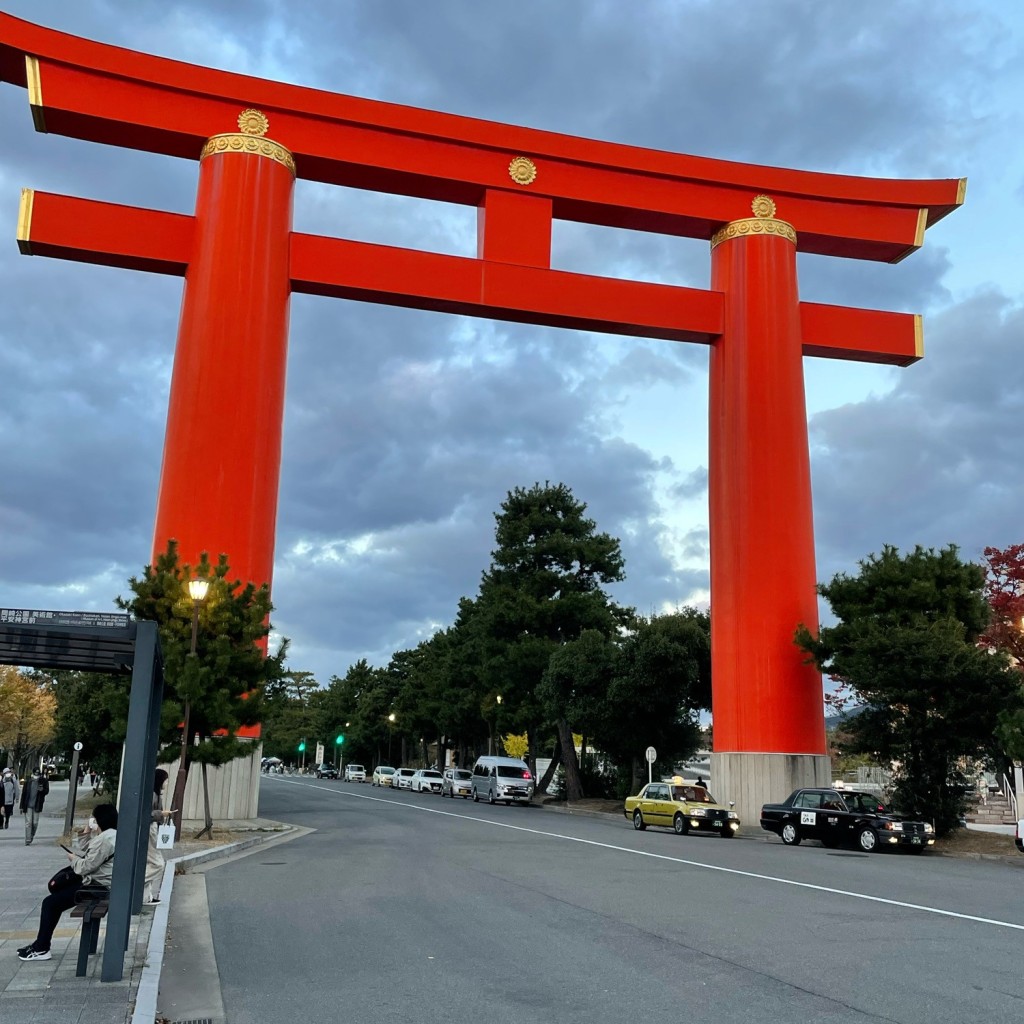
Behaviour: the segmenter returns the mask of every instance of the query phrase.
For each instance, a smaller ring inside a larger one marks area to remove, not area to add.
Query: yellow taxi
[[[720,806],[704,785],[685,781],[676,775],[670,782],[652,782],[643,787],[638,795],[625,798],[624,817],[632,820],[635,830],[645,830],[648,825],[671,828],[680,836],[692,831],[710,832],[731,839],[740,829],[739,815],[729,807]]]

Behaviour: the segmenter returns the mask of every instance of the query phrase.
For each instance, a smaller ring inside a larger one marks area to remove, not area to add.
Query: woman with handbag
[[[81,831],[77,839],[80,853],[68,852],[69,866],[80,877],[76,880],[73,876],[63,888],[54,888],[42,901],[38,934],[31,944],[18,950],[19,960],[51,960],[50,943],[62,913],[75,905],[75,894],[82,885],[110,887],[116,838],[117,812],[113,804],[100,804],[94,810],[89,829]]]
[[[169,775],[164,769],[156,768],[154,779],[154,790],[152,798],[152,815],[149,833],[143,901],[148,905],[159,904],[159,889],[163,874],[165,863],[164,857],[157,846],[157,835],[158,825],[167,821],[171,812],[162,808],[162,793]]]

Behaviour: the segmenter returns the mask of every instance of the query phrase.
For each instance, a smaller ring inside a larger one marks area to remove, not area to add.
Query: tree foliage
[[[853,738],[852,749],[871,753],[894,769],[894,803],[906,811],[934,816],[940,834],[955,828],[963,812],[964,780],[960,767],[963,758],[991,754],[999,709],[1011,705],[1016,698],[1017,685],[1004,657],[978,645],[990,618],[983,592],[985,574],[980,566],[962,562],[954,545],[937,552],[917,547],[905,557],[889,546],[861,562],[859,576],[838,575],[818,590],[829,602],[839,624],[821,628],[817,637],[801,626],[796,640],[822,670],[838,680],[862,707],[844,724]]]
[[[41,674],[25,672],[11,666],[2,665],[0,669],[0,747],[7,752],[7,764],[17,768],[19,774],[24,774],[26,765],[38,755],[54,736],[56,702],[48,677]]]
[[[238,740],[237,732],[244,726],[258,725],[262,719],[263,689],[283,676],[287,642],[274,653],[265,653],[272,607],[267,584],[258,587],[229,577],[228,557],[222,553],[213,565],[204,553],[196,567],[181,562],[174,539],[163,553],[137,577],[129,578],[130,598],[117,597],[117,606],[139,619],[157,622],[164,663],[165,692],[161,718],[161,741],[174,747],[166,752],[168,761],[184,750],[184,774],[193,761],[216,766],[251,753],[251,744]],[[191,650],[194,608],[187,585],[192,578],[209,580],[209,592],[199,608],[196,651]],[[189,737],[198,736],[199,742],[181,744],[181,725],[187,714]],[[175,806],[181,808],[185,777],[175,786]]]
[[[630,612],[613,604],[603,587],[624,578],[624,564],[618,539],[596,531],[596,523],[585,515],[586,508],[565,484],[536,484],[509,492],[496,516],[496,543],[490,567],[483,575],[476,609],[485,639],[485,671],[490,689],[502,697],[502,719],[507,726],[534,732],[544,720],[553,720],[560,738],[568,799],[578,799],[583,795],[571,732],[572,703],[559,699],[566,686],[554,680],[546,690],[538,687],[555,652],[587,631],[609,637],[629,620]],[[567,678],[555,668],[558,680]]]
[[[982,638],[983,643],[1008,655],[1016,671],[1018,687],[1017,700],[1013,706],[1000,710],[996,733],[1005,754],[1009,759],[1024,760],[1024,543],[1002,549],[987,547],[984,552],[986,572],[985,594],[991,613],[991,618]]]

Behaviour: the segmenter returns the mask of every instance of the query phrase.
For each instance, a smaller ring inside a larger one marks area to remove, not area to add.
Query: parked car
[[[441,795],[453,798],[457,795],[465,799],[469,797],[472,791],[471,786],[472,772],[467,769],[449,768],[443,772]]]
[[[889,847],[903,847],[918,855],[934,844],[934,829],[930,823],[902,818],[892,813],[873,794],[827,789],[796,789],[782,804],[767,804],[761,808],[760,821],[762,829],[778,834],[785,845],[795,846],[805,839],[819,840],[825,847],[834,848],[844,843],[853,845],[865,852],[873,852]]]
[[[671,828],[679,835],[685,835],[691,831],[713,833],[725,838],[732,838],[740,829],[740,817],[735,811],[719,804],[704,786],[673,779],[673,782],[652,782],[643,787],[637,796],[626,798],[623,810],[625,817],[632,820],[635,829],[644,830],[649,825]]]
[[[396,770],[392,767],[383,765],[378,765],[373,771],[371,779],[371,785],[386,787],[391,787],[393,783],[393,778]]]
[[[337,771],[332,764],[322,763],[315,769],[315,774],[318,779],[322,778],[337,779],[338,775]]]
[[[364,765],[352,763],[345,766],[344,773],[344,781],[350,781],[365,782],[366,776]]]
[[[415,770],[410,768],[397,768],[392,778],[392,787],[398,789],[412,789],[412,779],[415,774]]]
[[[474,802],[484,797],[492,804],[502,800],[508,805],[521,801],[528,804],[534,792],[534,780],[529,768],[522,759],[494,756],[485,756],[477,759],[471,775],[471,791]]]
[[[442,789],[442,776],[439,771],[431,769],[420,769],[413,774],[411,789],[416,792],[426,792],[441,793]]]

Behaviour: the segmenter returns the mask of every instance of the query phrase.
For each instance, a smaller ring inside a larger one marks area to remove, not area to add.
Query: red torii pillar
[[[750,822],[763,802],[801,784],[827,781],[821,682],[791,641],[798,623],[816,627],[815,569],[802,356],[808,355],[906,365],[922,356],[919,316],[799,301],[795,251],[895,262],[923,245],[925,229],[963,203],[964,180],[892,181],[769,168],[639,149],[331,94],[151,57],[55,32],[0,13],[0,79],[27,88],[36,129],[201,161],[196,214],[191,217],[24,190],[17,234],[22,252],[186,276],[170,406],[153,552],[175,535],[185,559],[224,551],[242,579],[269,583],[273,564],[289,293],[295,291],[516,321],[711,345],[710,458],[714,783]],[[478,209],[478,252],[466,258],[291,232],[291,192],[294,173],[314,180],[472,206]],[[707,239],[712,243],[712,288],[703,290],[555,271],[550,268],[551,223],[556,218]],[[280,144],[264,137],[268,122],[269,111]],[[239,134],[220,135],[238,118]]]
[[[243,581],[272,582],[282,438],[290,293],[289,256],[295,164],[286,148],[264,137],[268,121],[259,111],[245,110],[237,120],[244,133],[213,136],[201,152],[192,257],[187,268],[170,395],[153,544],[153,560],[176,538],[183,558],[194,565],[200,552],[228,553],[232,573]]]

